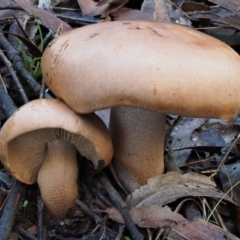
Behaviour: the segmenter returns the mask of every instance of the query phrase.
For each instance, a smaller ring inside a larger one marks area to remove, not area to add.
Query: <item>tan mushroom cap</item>
[[[77,180],[78,174],[78,168],[76,154],[76,149],[84,156],[93,162],[96,168],[101,168],[107,166],[110,162],[113,154],[111,138],[105,125],[95,114],[80,115],[73,112],[66,104],[59,100],[55,99],[39,99],[28,103],[20,108],[9,118],[0,131],[0,158],[5,168],[18,180],[27,184],[33,184],[38,179],[42,197],[44,203],[53,215],[62,218],[78,194]],[[42,178],[38,175],[39,171]]]
[[[116,106],[129,106],[175,114],[194,117],[217,118],[227,121],[233,121],[239,112],[240,64],[240,58],[231,48],[222,42],[195,30],[182,26],[166,23],[159,23],[140,21],[122,21],[118,22],[107,22],[80,28],[63,34],[55,39],[48,47],[42,56],[42,72],[48,86],[58,97],[62,99],[76,112],[87,113]]]
[[[83,115],[79,115],[73,112],[66,104],[59,100],[55,99],[39,99],[28,103],[16,111],[7,121],[2,128],[0,134],[0,144],[1,148],[0,155],[0,159],[7,170],[18,180],[28,184],[33,184],[37,178],[37,173],[43,162],[47,149],[47,143],[59,139],[74,144],[80,153],[88,159],[92,161],[96,168],[100,163],[101,167],[106,166],[110,163],[112,156],[112,148],[111,139],[107,129],[104,124],[95,114]]]

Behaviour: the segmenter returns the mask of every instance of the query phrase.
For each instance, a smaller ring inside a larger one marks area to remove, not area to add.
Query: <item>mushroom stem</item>
[[[68,209],[72,206],[74,201],[78,196],[78,187],[77,183],[78,175],[77,153],[76,149],[74,145],[61,140],[56,140],[47,144],[48,149],[46,158],[45,158],[44,162],[39,171],[37,181],[38,182],[41,194],[41,197],[47,212],[53,217],[60,219],[64,217]]]
[[[157,112],[128,107],[117,107],[112,109],[110,120],[110,131],[112,136],[115,159],[121,162],[134,177],[138,180],[141,185],[146,183],[148,178],[164,173],[164,161],[163,157],[164,149],[164,143],[166,119],[166,114]],[[119,176],[119,177],[121,181],[121,176]]]

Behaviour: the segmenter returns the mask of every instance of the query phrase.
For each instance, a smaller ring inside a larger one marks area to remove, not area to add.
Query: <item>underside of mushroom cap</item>
[[[37,174],[46,156],[47,150],[47,142],[59,139],[74,144],[80,153],[87,158],[92,161],[95,167],[106,167],[111,161],[113,152],[111,139],[107,129],[103,122],[94,114],[80,115],[73,112],[66,104],[59,100],[55,99],[39,99],[28,103],[19,109],[9,118],[0,131],[0,159],[7,170],[16,178],[24,183],[31,184],[35,182],[37,178]]]
[[[226,121],[233,121],[239,112],[240,64],[240,58],[231,48],[219,40],[197,31],[186,27],[167,23],[162,24],[158,23],[141,21],[122,21],[118,22],[107,22],[80,28],[63,34],[55,39],[44,52],[41,65],[44,78],[48,86],[58,97],[62,99],[76,112],[87,113],[97,110],[119,106],[129,106],[175,114],[194,117],[219,118]]]

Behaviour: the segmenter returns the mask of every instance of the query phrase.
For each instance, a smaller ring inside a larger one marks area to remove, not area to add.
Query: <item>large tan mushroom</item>
[[[78,175],[77,150],[85,157],[93,162],[95,168],[101,169],[110,163],[112,156],[112,144],[110,136],[107,129],[101,119],[94,114],[81,115],[73,112],[66,104],[59,100],[55,99],[39,99],[28,103],[20,108],[9,118],[0,131],[0,158],[7,171],[14,177],[20,181],[27,184],[32,184],[38,182],[43,202],[46,209],[50,215],[56,218],[63,218],[67,211],[72,205],[74,201],[78,196],[78,187],[77,183]]]
[[[214,38],[192,29],[182,26],[169,23],[158,23],[142,21],[120,21],[118,22],[107,22],[80,28],[63,34],[51,42],[43,54],[42,63],[42,72],[48,86],[55,95],[64,101],[75,111],[81,113],[89,113],[99,109],[113,108],[110,124],[114,148],[114,155],[143,185],[148,178],[164,172],[163,147],[165,128],[165,113],[194,117],[213,118],[219,118],[228,122],[233,121],[239,112],[240,96],[240,56],[224,43]],[[140,108],[137,111],[131,107]]]

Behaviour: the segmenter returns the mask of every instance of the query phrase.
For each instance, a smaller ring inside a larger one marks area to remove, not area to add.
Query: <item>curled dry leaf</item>
[[[196,144],[192,139],[191,137],[194,131],[200,127],[205,123],[206,119],[202,118],[193,118],[195,119],[188,118],[185,123],[181,126],[174,137],[174,139],[171,145],[173,149],[185,148],[186,147],[195,146]],[[177,159],[177,163],[178,165],[182,165],[186,163],[186,161],[190,154],[192,150],[190,149],[185,149],[183,150],[175,150],[174,153],[174,158]]]
[[[111,14],[112,18],[113,16],[114,21],[120,21],[139,20],[154,21],[152,14],[143,12],[135,9],[132,9],[123,7],[117,10],[112,13]]]
[[[180,5],[182,6],[180,7],[183,12],[198,11],[209,11],[210,9],[211,8],[203,3],[191,2],[184,2]]]
[[[57,32],[60,26],[62,27],[62,32],[71,30],[73,28],[65,22],[58,18],[52,14],[42,9],[39,9],[37,6],[33,5],[31,1],[27,0],[14,0],[19,6],[29,13],[34,15],[41,20],[42,24],[48,28],[49,28],[55,32]]]
[[[118,9],[128,2],[128,0],[101,0],[97,1],[89,0],[78,0],[82,13],[82,15],[89,15],[96,16],[100,15],[103,18],[107,18],[109,14],[110,13]]]
[[[127,198],[126,202],[129,207],[139,207],[153,205],[165,205],[183,197],[203,196],[207,197],[218,198],[220,199],[224,194],[219,190],[215,188],[215,183],[209,178],[203,175],[191,172],[183,175],[177,172],[169,172],[169,173],[162,175],[149,179],[148,184],[147,184],[136,190],[131,194]],[[225,196],[224,199],[231,202],[235,204],[228,196]]]
[[[231,188],[232,188],[232,189],[230,193],[229,194],[236,203],[240,204],[240,184],[238,184],[236,183],[239,183],[240,179],[240,161],[236,161],[235,163],[230,164],[226,164],[223,166],[221,168],[219,175],[224,192],[226,192]],[[233,189],[232,187],[236,184],[237,184]]]
[[[92,0],[78,0],[78,3],[79,5],[83,16],[87,15],[91,15],[93,12],[97,7],[97,2]]]
[[[118,9],[128,2],[128,0],[100,0],[98,3],[98,7],[94,10],[93,15],[94,16],[101,15],[102,18],[107,18],[109,14],[110,13]]]
[[[0,8],[2,9],[6,8],[7,9],[13,7],[11,8],[17,7],[16,3],[12,0],[1,0],[0,4]]]
[[[218,5],[224,8],[228,9],[234,13],[238,14],[239,15],[240,15],[239,8],[240,7],[239,4],[239,0],[227,0],[229,1],[223,0],[209,0],[209,1]]]
[[[173,212],[167,207],[162,207],[156,205],[152,206],[136,208],[133,208],[128,211],[134,223],[143,228],[157,228],[161,227],[168,228],[172,228],[182,236],[183,236],[190,240],[207,240],[205,239],[212,240],[216,239],[221,240],[226,240],[227,238],[230,240],[237,240],[238,238],[226,231],[212,224],[201,219],[198,219],[194,221],[190,221],[186,219],[181,215],[177,213]],[[124,224],[124,221],[117,209],[112,208],[106,210],[106,211],[111,219]]]

